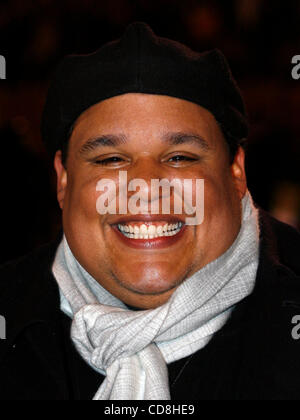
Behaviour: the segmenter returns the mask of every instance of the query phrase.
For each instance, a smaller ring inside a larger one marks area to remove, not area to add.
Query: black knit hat
[[[81,113],[91,106],[105,99],[122,94],[132,92],[167,95],[187,100],[200,105],[210,111],[219,123],[231,148],[237,146],[243,138],[247,137],[248,131],[247,120],[245,108],[240,92],[232,76],[225,58],[219,50],[214,50],[203,53],[198,53],[179,43],[165,38],[157,37],[153,32],[150,27],[143,23],[136,22],[129,25],[120,39],[106,44],[94,53],[87,55],[75,55],[67,56],[58,67],[53,81],[50,87],[44,110],[42,121],[42,134],[46,147],[52,156],[67,139],[70,128]]]

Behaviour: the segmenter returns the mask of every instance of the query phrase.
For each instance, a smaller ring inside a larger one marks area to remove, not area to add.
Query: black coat
[[[264,212],[260,212],[261,237],[260,246],[260,260],[254,292],[237,305],[230,319],[205,348],[188,357],[168,365],[171,395],[173,400],[241,400],[300,399],[300,341],[292,338],[292,319],[300,313],[300,235],[296,230],[273,219]],[[70,339],[70,320],[61,312],[58,287],[51,273],[51,266],[60,237],[55,243],[49,244],[18,260],[2,266],[0,270],[0,314],[6,318],[7,340],[0,340],[0,400],[78,400],[91,399],[104,378],[87,365],[78,354]]]

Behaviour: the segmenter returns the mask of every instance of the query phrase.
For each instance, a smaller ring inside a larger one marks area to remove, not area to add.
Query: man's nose
[[[168,173],[167,168],[163,168],[160,162],[154,159],[148,158],[138,160],[135,165],[128,172],[128,183],[130,183],[135,192],[136,190],[135,186],[138,184],[139,188],[139,194],[141,201],[147,202],[157,200],[162,198],[162,192],[160,188],[158,193],[154,191],[151,192],[151,184],[152,180],[160,180],[164,178],[168,178]],[[135,193],[133,192],[129,192],[129,196]],[[138,180],[143,180],[144,182],[139,183]]]

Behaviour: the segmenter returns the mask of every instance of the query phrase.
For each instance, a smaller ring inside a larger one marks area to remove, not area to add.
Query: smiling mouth
[[[117,224],[118,231],[127,238],[138,240],[150,240],[158,238],[168,237],[177,235],[183,228],[184,224],[181,222],[172,223],[168,223],[165,221],[158,221],[156,222],[150,222],[121,223]]]

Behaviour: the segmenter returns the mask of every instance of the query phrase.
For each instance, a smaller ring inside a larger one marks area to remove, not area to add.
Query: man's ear
[[[247,182],[245,170],[245,154],[244,149],[240,146],[239,146],[231,166],[231,171],[234,183],[240,199],[242,199],[244,196],[247,190]]]
[[[62,162],[62,154],[60,150],[56,152],[54,160],[54,165],[57,176],[57,199],[61,209],[63,209],[64,204],[64,200],[67,186],[67,171]]]

